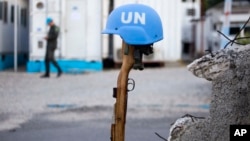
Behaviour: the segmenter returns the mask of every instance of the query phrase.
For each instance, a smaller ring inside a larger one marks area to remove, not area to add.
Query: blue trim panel
[[[94,61],[76,60],[57,60],[57,61],[59,65],[62,69],[64,73],[79,73],[87,71],[99,71],[103,70],[103,65],[101,61]],[[40,60],[42,61],[28,61],[26,69],[28,73],[43,72],[45,71],[45,67],[44,60]],[[57,72],[56,68],[51,64],[50,65],[50,72]]]
[[[10,68],[14,68],[14,55],[12,54],[0,54],[0,71],[3,70]],[[27,54],[23,53],[25,54],[18,54],[18,65],[23,65],[28,61],[27,56]]]

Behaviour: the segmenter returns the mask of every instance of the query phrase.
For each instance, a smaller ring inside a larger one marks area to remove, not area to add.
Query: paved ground
[[[0,140],[3,141],[21,140],[26,141],[39,140],[58,140],[62,141],[71,140],[75,141],[79,140],[90,141],[109,140],[110,124],[112,121],[112,115],[113,105],[115,101],[112,97],[112,88],[116,86],[116,81],[119,70],[104,70],[106,71],[80,74],[64,74],[61,78],[56,78],[56,74],[52,74],[51,78],[47,79],[41,79],[39,73],[33,74],[29,74],[25,72],[14,73],[10,71],[6,71],[0,72]],[[200,116],[208,116],[211,90],[211,82],[195,77],[184,67],[166,67],[155,69],[147,68],[143,71],[138,71],[132,70],[129,77],[134,79],[136,83],[135,90],[129,93],[127,120],[127,135],[126,136],[127,140],[142,140],[146,141],[159,140],[153,133],[158,132],[167,137],[170,124],[177,118],[187,113],[194,114]]]

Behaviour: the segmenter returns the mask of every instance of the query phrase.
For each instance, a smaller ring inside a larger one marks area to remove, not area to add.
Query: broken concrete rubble
[[[229,131],[230,125],[235,124],[241,125],[244,124],[250,124],[250,44],[245,46],[232,46],[232,47],[220,50],[215,53],[206,55],[194,61],[189,65],[187,66],[188,70],[192,72],[195,76],[206,79],[212,82],[212,91],[210,109],[210,115],[204,119],[197,120],[191,121],[184,125],[177,133],[175,131],[175,138],[171,137],[171,131],[168,141],[229,141]]]

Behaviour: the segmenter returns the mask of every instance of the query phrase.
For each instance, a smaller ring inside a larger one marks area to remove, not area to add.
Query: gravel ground
[[[41,73],[30,74],[25,72],[20,72],[16,73],[9,71],[4,71],[0,72],[0,130],[9,130],[20,127],[20,125],[27,122],[34,117],[38,115],[48,115],[47,118],[51,120],[62,121],[75,121],[103,119],[111,119],[112,115],[113,105],[116,101],[112,97],[112,90],[116,85],[117,77],[120,70],[105,70],[101,72],[91,72],[80,74],[63,74],[61,78],[56,78],[56,74],[51,74],[50,79],[40,79]],[[196,77],[187,71],[186,67],[165,67],[161,68],[147,68],[143,71],[138,71],[132,70],[129,77],[134,79],[136,83],[134,91],[129,93],[127,118],[132,120],[141,119],[159,119],[179,117],[187,113],[199,113],[208,114],[209,108],[211,89],[211,82]]]

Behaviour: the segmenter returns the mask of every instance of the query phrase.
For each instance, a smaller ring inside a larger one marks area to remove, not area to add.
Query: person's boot
[[[60,71],[62,70],[58,71],[57,76],[58,77],[60,77],[62,75],[62,71]]]
[[[43,75],[39,77],[41,78],[49,78],[49,75],[47,74],[43,74]]]

